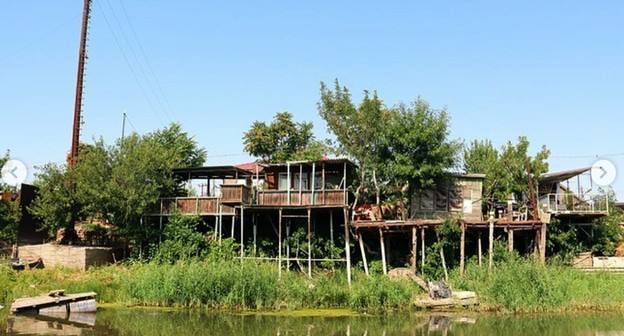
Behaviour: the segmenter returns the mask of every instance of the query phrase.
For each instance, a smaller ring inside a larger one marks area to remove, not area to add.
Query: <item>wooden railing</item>
[[[222,205],[218,197],[210,197],[202,196],[200,197],[181,197],[161,198],[154,208],[151,214],[158,215],[167,215],[175,213],[188,214],[197,214],[201,215],[212,214],[218,214],[221,206],[223,207],[223,214],[234,214],[234,208],[227,205]]]
[[[226,204],[240,204],[247,205],[251,204],[252,198],[251,188],[244,185],[238,184],[221,184],[221,203]]]
[[[313,192],[309,190],[299,192],[291,190],[290,192],[282,190],[263,190],[258,192],[256,201],[257,205],[266,206],[292,206],[303,205],[301,206],[315,205],[319,206],[324,205],[344,205],[347,203],[345,199],[345,192],[342,190],[316,190]]]
[[[573,194],[566,194],[550,193],[552,194],[547,194],[540,197],[540,205],[545,212],[553,214],[608,214],[608,203],[606,198],[596,199],[598,200],[588,199],[584,199],[577,195]]]

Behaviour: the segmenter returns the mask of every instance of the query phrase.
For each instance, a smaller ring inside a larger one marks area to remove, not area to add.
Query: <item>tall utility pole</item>
[[[91,0],[84,0],[81,32],[80,41],[76,88],[74,111],[72,141],[68,163],[72,166],[76,164],[79,149],[81,118],[84,71],[86,56],[86,44],[91,7]]]

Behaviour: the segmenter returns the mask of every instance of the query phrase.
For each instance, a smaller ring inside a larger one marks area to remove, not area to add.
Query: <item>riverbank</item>
[[[418,309],[414,304],[414,297],[423,293],[421,289],[412,281],[391,281],[383,275],[367,276],[354,269],[352,286],[347,285],[345,274],[340,270],[315,273],[312,279],[300,273],[282,271],[281,278],[274,264],[249,261],[186,261],[173,264],[139,263],[95,268],[85,272],[59,268],[25,270],[19,272],[0,267],[0,303],[8,307],[13,298],[37,295],[59,287],[69,292],[83,292],[94,291],[98,293],[98,302],[130,306],[142,306],[250,310],[345,309],[375,313],[395,311],[413,311]],[[455,271],[451,272],[450,282],[453,288],[478,292],[480,304],[473,310],[516,313],[585,311],[589,310],[624,311],[624,275],[600,272],[586,273],[564,266],[543,266],[530,260],[520,259],[499,263],[492,270],[469,263],[465,276],[461,276]]]

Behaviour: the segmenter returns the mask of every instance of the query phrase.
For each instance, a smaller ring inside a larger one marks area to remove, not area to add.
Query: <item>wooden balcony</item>
[[[283,190],[264,190],[258,192],[257,199],[257,205],[262,206],[339,206],[346,205],[345,194],[344,190],[316,190],[313,192],[309,190],[299,192],[291,190],[290,192]]]
[[[251,188],[241,184],[223,184],[220,186],[221,190],[221,204],[243,205],[247,205],[251,204],[252,200],[252,195]]]
[[[235,212],[234,208],[227,205],[222,205],[220,201],[218,197],[209,197],[203,196],[201,197],[181,197],[161,198],[152,211],[152,215],[169,215],[174,213],[187,214],[210,215],[215,215],[219,213],[219,209],[221,205],[223,206],[223,214],[234,214]]]

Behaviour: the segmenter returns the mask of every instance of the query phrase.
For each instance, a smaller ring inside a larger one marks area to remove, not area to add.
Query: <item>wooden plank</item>
[[[58,305],[63,305],[72,302],[94,299],[97,293],[93,292],[86,292],[88,293],[67,294],[60,296],[55,296],[45,295],[33,297],[21,298],[15,299],[11,307],[11,313],[16,313],[23,310],[38,309]]]
[[[361,254],[364,267],[365,273],[367,276],[370,276],[368,267],[367,262],[363,240],[362,236],[360,232],[358,232],[358,238]]]
[[[383,273],[386,274],[387,274],[387,270],[386,253],[383,231],[381,228],[379,228],[381,252],[381,256],[383,269]]]
[[[413,226],[415,227],[412,227],[412,269],[415,274],[417,270],[417,247],[418,249],[417,240],[417,227]]]
[[[461,226],[460,247],[460,275],[464,275],[465,269],[465,238],[466,228],[465,223],[461,222],[460,224]]]

